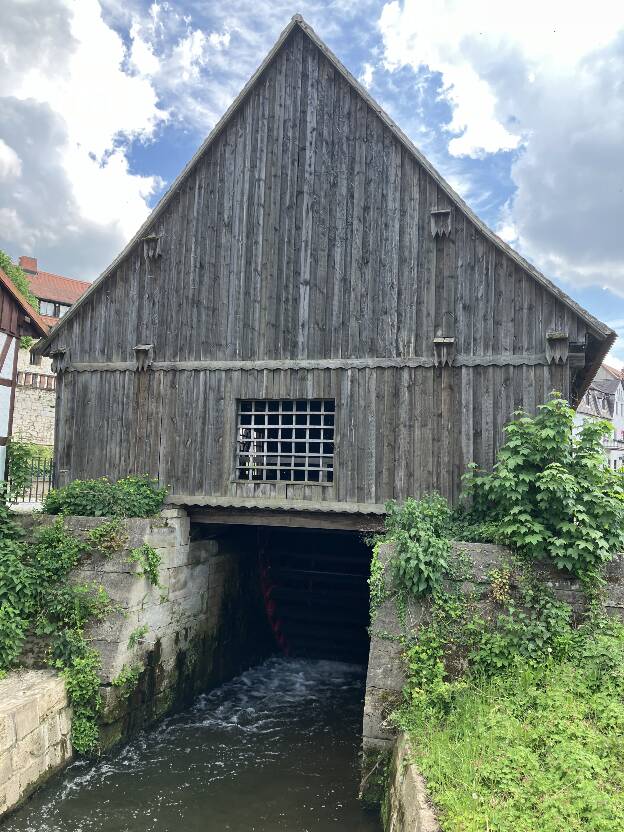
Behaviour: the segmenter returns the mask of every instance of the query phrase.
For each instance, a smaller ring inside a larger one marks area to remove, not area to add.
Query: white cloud
[[[126,71],[126,49],[120,36],[103,21],[97,0],[54,0],[43,5],[32,0],[11,0],[2,4],[0,18],[4,47],[0,59],[0,98],[4,115],[0,125],[0,147],[19,148],[21,164],[18,170],[12,159],[13,188],[0,194],[0,208],[11,223],[0,227],[0,245],[14,255],[25,253],[36,255],[44,265],[80,277],[93,278],[143,221],[148,212],[147,199],[161,183],[158,177],[134,175],[128,168],[127,153],[131,140],[150,141],[167,114],[159,107],[155,90],[148,79]],[[144,52],[143,67],[148,63]]]
[[[424,66],[442,75],[443,95],[451,107],[448,150],[457,157],[481,157],[501,151],[516,151],[512,177],[517,189],[501,216],[499,231],[547,273],[571,284],[605,286],[624,297],[624,165],[621,160],[624,128],[624,5],[607,0],[595,0],[589,14],[586,6],[562,0],[526,0],[520,12],[509,15],[510,5],[483,0],[438,2],[434,0],[407,0],[385,4],[379,20],[386,64],[391,70],[410,65],[417,72]]]
[[[11,179],[20,175],[22,168],[21,160],[16,151],[0,138],[0,181]]]
[[[358,80],[367,88],[371,87],[373,81],[374,71],[374,66],[370,63],[366,62],[363,66],[362,72],[360,75]]]

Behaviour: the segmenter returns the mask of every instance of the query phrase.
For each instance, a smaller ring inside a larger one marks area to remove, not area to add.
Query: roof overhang
[[[4,288],[14,299],[28,320],[28,323],[39,337],[44,338],[48,335],[49,328],[43,320],[39,312],[26,300],[3,270],[0,268],[0,283]]]

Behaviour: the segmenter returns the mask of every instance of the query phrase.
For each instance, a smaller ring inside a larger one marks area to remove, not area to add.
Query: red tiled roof
[[[87,282],[81,281],[38,270],[37,274],[25,274],[34,295],[40,299],[54,301],[72,305],[84,293],[91,284]]]
[[[603,362],[602,367],[616,379],[623,379],[624,375],[623,371],[612,367],[604,363]]]

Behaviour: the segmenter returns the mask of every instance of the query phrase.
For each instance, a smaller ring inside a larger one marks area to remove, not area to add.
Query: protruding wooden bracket
[[[546,340],[546,358],[548,363],[563,364],[568,360],[569,352],[569,337],[568,333],[557,331],[552,331],[547,333]]]
[[[69,363],[69,350],[65,347],[58,347],[50,353],[51,360],[51,369],[53,373],[58,374],[62,373],[67,367]]]
[[[142,237],[144,258],[148,263],[154,261],[162,256],[162,249],[161,236],[154,234],[153,234]]]
[[[134,347],[136,362],[136,370],[140,372],[145,372],[153,362],[153,345],[149,344],[141,344]]]
[[[452,229],[452,211],[449,207],[442,209],[431,209],[431,233],[433,237],[442,237],[446,236],[450,237]]]
[[[438,367],[452,366],[455,355],[455,337],[437,336],[433,338],[434,354],[434,365]]]

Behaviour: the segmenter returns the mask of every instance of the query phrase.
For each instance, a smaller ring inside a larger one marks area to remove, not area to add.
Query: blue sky
[[[0,57],[0,94],[4,116],[0,128],[0,246],[13,255],[37,255],[42,268],[93,280],[122,248],[263,58],[294,12],[300,13],[474,209],[494,229],[591,312],[624,334],[624,84],[624,8],[607,0],[595,0],[590,9],[558,0],[526,0],[522,7],[488,0],[405,0],[401,2],[276,2],[237,0],[228,2],[113,0],[5,0],[0,6],[0,28],[5,46]],[[623,340],[614,348],[613,362],[624,362]]]

